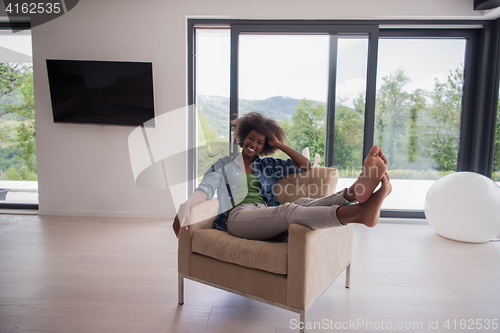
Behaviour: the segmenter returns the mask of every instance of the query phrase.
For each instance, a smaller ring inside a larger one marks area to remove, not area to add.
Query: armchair
[[[300,321],[305,323],[305,313],[312,303],[321,296],[324,292],[342,272],[346,269],[346,287],[349,287],[350,264],[352,256],[353,234],[353,224],[342,227],[318,230],[297,224],[290,225],[287,241],[260,241],[243,239],[231,236],[226,232],[214,229],[213,221],[217,214],[218,203],[216,198],[191,208],[191,220],[200,222],[190,225],[188,230],[183,230],[179,238],[178,249],[178,304],[184,304],[184,278],[189,279],[295,312],[300,314]],[[277,181],[274,189],[279,203],[292,202],[301,197],[319,198],[334,193],[338,178],[338,171],[332,168],[314,167],[304,173],[291,175]]]

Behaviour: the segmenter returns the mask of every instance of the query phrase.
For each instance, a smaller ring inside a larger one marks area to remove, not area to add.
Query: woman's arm
[[[176,235],[178,238],[183,225],[187,229],[184,225],[189,219],[190,215],[190,209],[206,200],[212,200],[223,179],[222,169],[231,162],[232,158],[233,157],[228,156],[221,158],[205,173],[201,182],[189,199],[179,206],[179,210],[174,220],[173,228]]]
[[[198,190],[193,193],[184,203],[180,205],[179,210],[176,216],[175,215],[173,226],[174,232],[178,238],[182,229],[182,227],[187,220],[189,220],[190,214],[190,209],[195,206],[206,200],[208,196],[204,191]],[[185,227],[186,231],[188,228],[186,225]]]
[[[273,134],[272,133],[273,138],[268,138],[268,143],[273,147],[275,147],[281,150],[289,156],[297,165],[301,170],[308,170],[312,166],[311,162],[307,158],[297,151],[289,147],[277,139],[277,137]]]

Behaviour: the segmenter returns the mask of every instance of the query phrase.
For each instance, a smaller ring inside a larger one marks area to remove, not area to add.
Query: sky
[[[241,35],[240,39],[239,60],[239,95],[241,99],[263,99],[274,96],[286,96],[300,99],[304,98],[322,101],[327,100],[329,39],[327,35],[290,35],[286,36],[256,35]],[[403,69],[411,81],[406,87],[407,92],[418,88],[429,90],[433,89],[435,77],[443,82],[449,71],[464,65],[465,39],[380,39],[379,44],[377,75],[377,87],[384,83],[381,78],[389,75],[398,69]],[[197,91],[199,95],[216,95],[229,97],[230,38],[228,29],[212,30],[201,31],[198,36],[197,55]],[[339,38],[337,68],[337,98],[346,98],[345,105],[352,105],[352,99],[365,92],[366,84],[368,41],[366,37],[343,36]]]

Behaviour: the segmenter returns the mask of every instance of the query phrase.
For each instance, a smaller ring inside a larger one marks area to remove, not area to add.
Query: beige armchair
[[[305,323],[305,313],[309,307],[331,284],[346,269],[346,287],[349,288],[349,274],[352,255],[353,229],[352,223],[344,227],[316,230],[297,224],[292,224],[289,229],[288,239],[284,241],[259,241],[243,239],[231,236],[226,232],[214,229],[213,221],[217,213],[218,203],[215,199],[202,203],[191,210],[191,220],[200,222],[190,225],[188,231],[183,230],[179,238],[178,251],[178,271],[179,275],[178,304],[184,304],[184,278],[189,279],[289,310],[300,314],[300,321]],[[334,193],[338,178],[338,170],[331,168],[315,167],[304,173],[291,175],[277,182],[274,189],[279,202],[292,202],[301,197],[319,198]]]

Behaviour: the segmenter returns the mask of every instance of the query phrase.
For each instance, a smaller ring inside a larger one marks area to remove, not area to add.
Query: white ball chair
[[[425,199],[425,215],[429,223],[438,234],[446,238],[459,241],[475,243],[487,242],[497,236],[500,232],[500,187],[489,178],[477,173],[469,172],[459,172],[443,176],[430,187]]]

